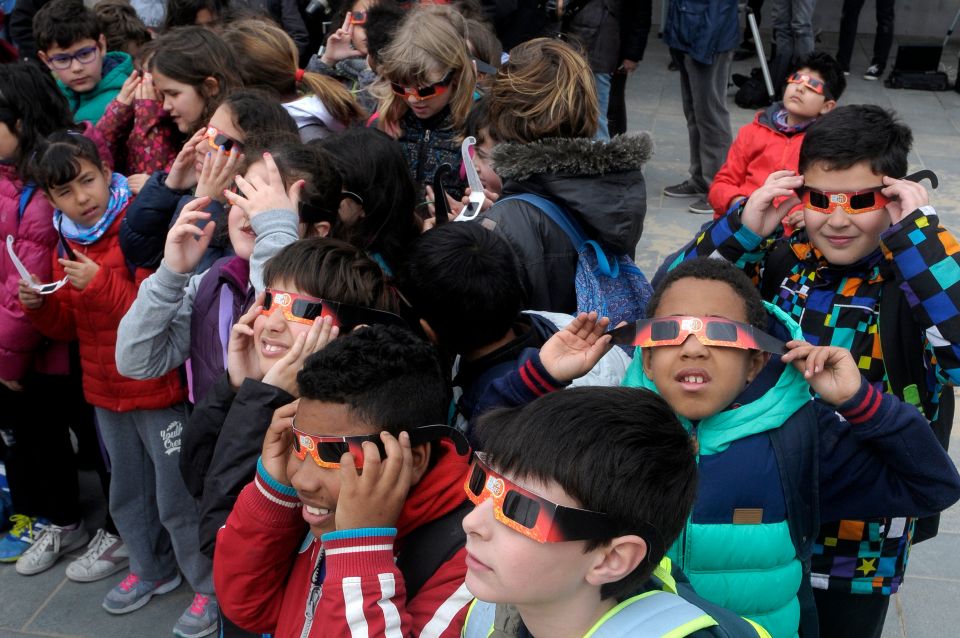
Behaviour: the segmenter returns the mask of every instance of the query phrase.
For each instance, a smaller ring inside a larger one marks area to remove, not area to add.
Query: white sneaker
[[[101,528],[87,546],[87,551],[68,565],[66,569],[66,577],[76,582],[93,582],[107,577],[127,567],[129,560],[128,550],[120,537],[109,533]]]
[[[30,547],[26,549],[16,563],[16,571],[22,575],[34,575],[42,572],[53,566],[60,556],[84,545],[90,536],[79,523],[72,529],[50,524],[43,530]]]

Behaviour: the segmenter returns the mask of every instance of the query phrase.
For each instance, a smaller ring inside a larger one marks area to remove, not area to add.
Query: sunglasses
[[[350,25],[362,25],[366,23],[367,19],[367,12],[362,10],[358,11],[350,11],[347,17]]]
[[[96,46],[81,48],[73,54],[64,54],[52,56],[48,58],[51,66],[58,70],[65,70],[70,68],[75,59],[83,65],[89,64],[96,60],[99,50]]]
[[[422,87],[407,87],[397,83],[391,82],[391,86],[394,93],[402,98],[415,97],[420,100],[426,100],[441,95],[448,90],[454,75],[454,70],[450,70],[438,82]]]
[[[346,330],[362,324],[379,324],[406,327],[406,323],[397,315],[389,312],[344,304],[337,302],[268,288],[265,292],[262,315],[269,316],[278,309],[282,310],[285,320],[292,322],[312,325],[316,319],[328,316],[332,317],[334,325]]]
[[[804,186],[797,189],[797,194],[805,208],[825,214],[833,213],[837,208],[842,208],[847,214],[860,214],[875,211],[883,208],[893,200],[887,197],[881,193],[883,186],[852,192],[827,192]]]
[[[785,353],[785,343],[750,325],[716,317],[672,316],[659,318],[641,320],[616,329],[610,332],[613,344],[630,345],[644,347],[673,346],[680,345],[691,335],[695,335],[700,343],[707,346],[730,347],[781,354]]]
[[[790,84],[802,84],[813,92],[826,97],[828,93],[826,89],[826,83],[807,74],[796,72],[787,78],[787,82]]]
[[[362,469],[364,462],[363,443],[370,442],[376,444],[380,459],[387,459],[386,450],[379,434],[348,436],[335,436],[311,435],[296,427],[295,420],[292,429],[294,435],[292,445],[295,456],[302,461],[309,455],[319,467],[327,469],[338,469],[343,455],[348,452],[354,456],[356,469]],[[442,438],[449,438],[454,442],[458,454],[465,455],[469,450],[468,442],[460,431],[445,425],[429,425],[408,430],[411,446],[421,445],[428,442],[434,442]]]
[[[212,126],[207,128],[206,137],[210,148],[216,151],[222,146],[227,156],[230,156],[234,148],[238,152],[242,152],[243,147],[242,143],[229,137]]]
[[[482,453],[476,452],[464,486],[467,496],[477,506],[493,496],[494,501],[494,516],[499,522],[539,543],[606,539],[619,535],[608,515],[603,513],[560,505],[518,486],[488,466]]]

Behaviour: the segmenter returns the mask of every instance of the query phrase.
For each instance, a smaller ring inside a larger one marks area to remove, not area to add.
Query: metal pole
[[[754,12],[749,8],[747,8],[747,19],[754,41],[758,58],[768,95],[773,102],[776,98],[775,93],[761,39]]]

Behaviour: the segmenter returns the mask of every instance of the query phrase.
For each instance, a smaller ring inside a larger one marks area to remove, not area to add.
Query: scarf
[[[788,113],[785,107],[782,107],[773,115],[772,122],[778,131],[787,135],[791,135],[803,131],[819,118],[814,118],[807,120],[796,125],[789,125],[787,122]]]
[[[129,203],[131,194],[126,177],[118,173],[113,173],[110,186],[110,196],[106,211],[96,223],[90,227],[81,226],[67,217],[58,209],[54,210],[53,222],[55,227],[69,240],[82,245],[92,244],[99,240]]]

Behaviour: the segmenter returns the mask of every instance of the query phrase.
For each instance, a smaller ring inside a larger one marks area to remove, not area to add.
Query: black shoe
[[[672,58],[667,67],[669,71],[679,71],[679,67],[674,60],[673,61]]]
[[[868,67],[863,76],[863,79],[871,81],[875,81],[880,79],[883,73],[883,71],[877,64],[873,64]]]
[[[734,61],[741,61],[746,60],[756,55],[755,49],[740,48],[734,51],[733,58]]]

